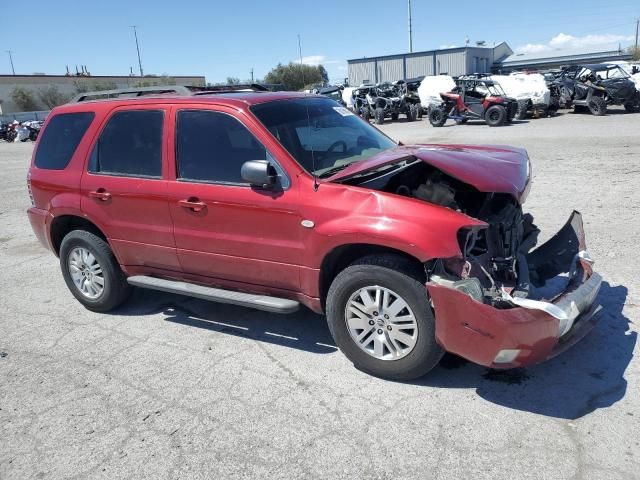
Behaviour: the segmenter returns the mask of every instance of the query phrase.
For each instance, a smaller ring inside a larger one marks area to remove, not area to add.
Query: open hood
[[[400,146],[387,150],[367,159],[353,164],[326,180],[332,182],[348,179],[364,172],[397,162],[410,157],[414,157],[440,170],[446,174],[472,186],[482,192],[506,193],[511,195],[519,201],[523,202],[528,190],[530,175],[530,164],[528,156],[524,149],[506,146],[474,145],[451,145],[426,144],[422,145]]]

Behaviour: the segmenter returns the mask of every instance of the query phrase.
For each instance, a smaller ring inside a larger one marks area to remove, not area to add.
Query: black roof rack
[[[135,87],[87,92],[82,93],[73,98],[69,103],[77,103],[86,101],[111,99],[118,98],[132,98],[146,96],[159,96],[163,95],[182,96],[187,96],[241,92],[261,92],[268,91],[267,87],[255,83],[253,84],[210,86],[205,87],[200,86],[165,85],[159,86]]]

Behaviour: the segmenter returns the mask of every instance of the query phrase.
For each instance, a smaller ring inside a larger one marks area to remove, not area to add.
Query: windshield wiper
[[[318,178],[325,178],[334,174],[344,169],[353,163],[346,163],[348,164],[338,165],[340,166],[335,166],[325,171],[318,175],[317,174]]]

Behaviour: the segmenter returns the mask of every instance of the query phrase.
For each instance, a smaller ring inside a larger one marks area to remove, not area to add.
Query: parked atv
[[[368,96],[370,92],[374,87],[374,85],[363,84],[352,91],[352,101],[353,109],[354,113],[361,117],[368,122],[371,117],[371,112],[369,104]]]
[[[490,126],[501,126],[511,122],[516,114],[518,107],[517,101],[507,96],[499,85],[490,80],[478,78],[466,78],[462,77],[456,81],[457,85],[452,92],[441,94],[442,104],[431,109],[429,113],[429,121],[433,127],[442,127],[449,118],[454,119],[457,124],[464,124],[470,119],[478,119],[483,120]]]
[[[6,140],[9,129],[9,124],[1,122],[0,123],[0,140]]]
[[[383,124],[386,117],[390,117],[392,121],[396,121],[402,110],[402,103],[398,89],[396,86],[388,82],[376,84],[366,96],[370,110],[369,115],[373,117],[376,124]]]
[[[328,86],[317,89],[317,92],[313,92],[321,95],[326,96],[345,106],[347,106],[342,97],[343,87],[339,86]]]
[[[561,76],[555,82],[560,90],[561,97],[560,102],[568,107],[573,106],[576,111],[587,109],[594,115],[601,116],[606,114],[608,105],[623,105],[627,112],[631,113],[640,112],[640,92],[636,89],[635,84],[628,74],[617,65],[609,64],[591,64],[570,67],[564,70]]]
[[[422,118],[422,107],[420,97],[418,93],[418,89],[421,83],[422,77],[419,78],[409,79],[405,81],[400,79],[396,84],[400,94],[401,103],[400,107],[401,113],[405,114],[408,121],[413,121]]]

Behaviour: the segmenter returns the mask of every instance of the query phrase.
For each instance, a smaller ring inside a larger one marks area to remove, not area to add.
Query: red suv
[[[575,343],[593,326],[599,309],[595,301],[601,282],[587,254],[580,213],[574,212],[566,225],[546,243],[534,249],[539,230],[521,207],[530,188],[531,166],[525,150],[506,146],[400,145],[329,98],[295,93],[240,92],[231,94],[182,95],[80,102],[58,107],[50,114],[36,147],[27,180],[33,205],[27,213],[37,237],[60,258],[61,271],[72,294],[91,311],[106,312],[122,304],[133,285],[280,313],[294,312],[301,303],[317,313],[325,313],[335,342],[357,368],[388,379],[413,379],[433,369],[446,350],[492,368],[510,368],[548,359]]]

